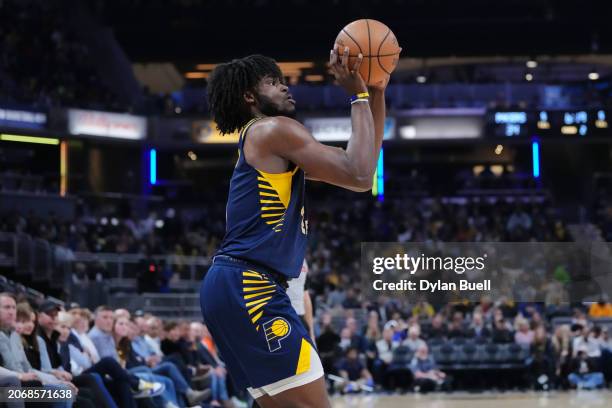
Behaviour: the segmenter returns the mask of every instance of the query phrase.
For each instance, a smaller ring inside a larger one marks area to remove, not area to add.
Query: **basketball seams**
[[[377,60],[379,65],[384,72],[390,75],[391,73],[387,71],[383,65],[380,60],[380,53],[382,46],[391,32],[390,28],[380,43],[377,51]]]
[[[368,19],[365,19],[368,35],[368,53],[370,57],[369,59],[368,57],[368,78],[366,82],[366,84],[370,82],[371,72],[372,72],[371,65],[372,60],[371,56],[372,52],[371,47],[371,37],[369,23]]]
[[[343,32],[356,44],[358,48],[360,53],[363,55],[363,52],[358,42],[351,36],[347,30],[343,29],[342,28],[342,32]],[[350,55],[350,50],[349,52],[349,57]],[[365,58],[365,55],[364,56]]]

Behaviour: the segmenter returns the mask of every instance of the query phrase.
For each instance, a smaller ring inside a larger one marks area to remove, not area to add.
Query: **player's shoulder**
[[[294,132],[298,129],[306,129],[301,123],[294,119],[283,116],[275,116],[273,117],[265,117],[252,124],[250,133],[263,136],[269,136],[282,135],[288,132]]]

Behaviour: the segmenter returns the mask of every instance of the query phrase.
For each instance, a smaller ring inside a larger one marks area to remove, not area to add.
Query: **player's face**
[[[287,116],[292,117],[295,112],[295,101],[290,93],[289,93],[287,85],[281,79],[265,76],[260,82],[257,89],[257,97],[258,107],[261,112],[267,116]]]

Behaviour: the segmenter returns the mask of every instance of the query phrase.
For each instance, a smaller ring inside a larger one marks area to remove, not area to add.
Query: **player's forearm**
[[[375,135],[375,146],[377,154],[375,156],[377,161],[384,136],[385,121],[386,115],[386,107],[384,90],[382,90],[375,88],[369,88],[370,100],[370,107],[372,114],[374,123]]]
[[[356,185],[366,190],[371,188],[373,174],[375,169],[377,157],[376,155],[374,128],[374,122],[369,104],[365,102],[357,102],[351,106],[351,113],[352,133],[347,146],[346,152],[351,174],[354,176]]]

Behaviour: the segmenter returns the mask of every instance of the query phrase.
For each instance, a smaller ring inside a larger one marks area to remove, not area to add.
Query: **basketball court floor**
[[[336,396],[332,398],[333,408],[460,408],[575,408],[608,407],[612,408],[612,391],[598,391],[544,392],[537,393],[533,392],[481,393],[477,394],[469,393],[454,393],[450,394],[438,393],[423,395],[414,394],[398,395],[390,395]]]

